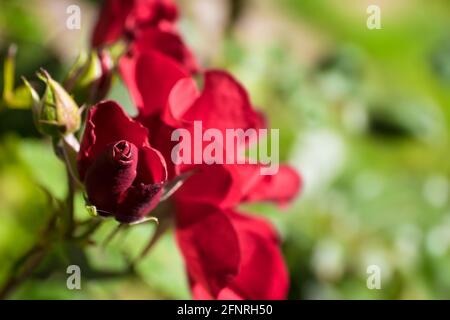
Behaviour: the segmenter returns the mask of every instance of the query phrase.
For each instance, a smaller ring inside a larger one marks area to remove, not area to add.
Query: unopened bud
[[[112,76],[113,62],[108,51],[106,50],[98,50],[90,53],[89,55],[85,54],[80,55],[69,73],[67,78],[64,83],[64,87],[75,97],[75,99],[80,105],[85,104],[94,104],[105,98],[108,93],[111,86]]]
[[[29,83],[24,79],[25,84],[30,91],[33,99],[33,114],[36,127],[41,133],[56,137],[64,136],[68,134],[76,132],[79,129],[81,120],[79,107],[72,98],[59,83],[52,79],[50,75],[45,70],[41,70],[37,75],[46,85],[45,91],[41,99],[40,97]]]

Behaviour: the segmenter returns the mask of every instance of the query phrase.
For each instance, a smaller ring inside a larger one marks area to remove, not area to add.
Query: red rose
[[[138,221],[146,215],[158,204],[162,189],[162,184],[167,180],[167,174],[165,161],[159,152],[150,146],[148,139],[148,131],[137,122],[129,118],[118,104],[111,101],[105,101],[98,104],[91,109],[87,119],[87,123],[78,158],[78,163],[80,178],[84,181],[89,202],[96,207],[100,214],[114,216],[119,222],[128,223]]]
[[[261,165],[201,165],[177,167],[171,171],[175,174],[185,170],[196,169],[195,174],[189,178],[173,197],[176,206],[177,238],[184,257],[194,297],[201,298],[281,299],[286,297],[288,282],[287,272],[278,245],[276,233],[267,222],[234,212],[235,208],[243,202],[258,201],[272,201],[282,205],[293,199],[300,189],[301,179],[291,167],[281,166],[277,175],[269,176],[260,175]],[[173,166],[170,156],[171,145],[170,134],[174,129],[182,127],[190,130],[194,121],[202,121],[204,129],[215,128],[223,132],[227,129],[256,129],[265,127],[265,118],[253,108],[246,91],[230,74],[222,71],[207,71],[204,75],[204,87],[200,92],[194,80],[178,65],[159,53],[149,51],[131,63],[122,65],[121,72],[139,111],[138,119],[153,133],[152,145],[167,146],[159,149],[163,153],[169,166]]]
[[[129,42],[129,47],[128,58],[130,59],[142,53],[151,50],[158,51],[176,61],[189,72],[195,72],[199,69],[196,61],[191,52],[184,43],[175,26],[178,14],[176,5],[170,0],[106,0],[99,15],[99,19],[94,30],[92,45],[95,47],[112,44],[124,36]]]
[[[178,14],[176,5],[171,0],[105,0],[101,9],[98,20],[93,33],[92,44],[95,47],[112,44],[118,40],[128,32],[134,32],[139,28],[147,26],[157,27],[161,24],[174,22],[177,18]]]

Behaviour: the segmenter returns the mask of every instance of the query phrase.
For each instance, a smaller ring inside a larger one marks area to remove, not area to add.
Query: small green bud
[[[107,94],[111,86],[113,63],[108,51],[104,50],[97,51],[94,51],[89,54],[81,53],[64,82],[65,89],[73,94],[77,102],[81,104],[95,104],[104,98]]]
[[[50,75],[45,70],[41,70],[37,75],[46,85],[45,92],[40,100],[37,93],[28,82],[24,79],[25,84],[28,88],[33,99],[33,114],[36,127],[41,133],[56,137],[64,136],[76,132],[80,127],[81,118],[80,115],[80,109],[73,99],[58,82],[52,79]]]
[[[3,91],[2,98],[0,102],[0,109],[2,106],[14,109],[26,109],[30,108],[32,104],[32,100],[29,92],[24,85],[16,87],[14,82],[16,67],[16,62],[17,46],[13,44],[9,47],[8,52],[3,64]]]
[[[97,217],[98,215],[97,210],[95,206],[87,205],[85,207],[88,213],[91,217]]]

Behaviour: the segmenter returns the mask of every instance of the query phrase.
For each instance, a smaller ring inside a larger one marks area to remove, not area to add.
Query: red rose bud
[[[111,86],[113,73],[113,62],[111,56],[107,50],[92,51],[88,57],[86,54],[81,54],[70,71],[65,81],[64,86],[66,90],[72,93],[76,100],[80,105],[86,103],[94,103],[99,101],[106,97]]]
[[[150,146],[148,140],[148,131],[139,123],[130,118],[119,105],[112,101],[103,101],[92,108],[89,112],[85,131],[78,157],[78,170],[81,178],[85,184],[88,202],[95,207],[98,214],[105,216],[113,216],[121,223],[133,223],[142,220],[159,203],[162,193],[162,187],[167,178],[166,164],[161,154]]]
[[[80,113],[78,105],[59,83],[52,79],[50,75],[44,70],[40,71],[37,76],[47,85],[43,96],[39,100],[39,96],[29,83],[24,79],[26,85],[30,91],[33,99],[33,114],[37,128],[41,133],[49,135],[53,137],[58,137],[70,134],[76,132],[80,126]]]
[[[138,160],[138,151],[135,145],[123,140],[110,145],[97,157],[89,168],[86,174],[85,183],[89,201],[106,212],[113,212],[120,197],[132,184],[136,176],[136,171]],[[99,212],[100,215],[109,215],[100,211]]]

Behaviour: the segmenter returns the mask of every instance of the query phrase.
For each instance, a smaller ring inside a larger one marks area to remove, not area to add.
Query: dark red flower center
[[[132,155],[132,149],[129,142],[124,140],[123,140],[116,143],[113,148],[113,159],[116,161],[127,161],[131,159]]]

